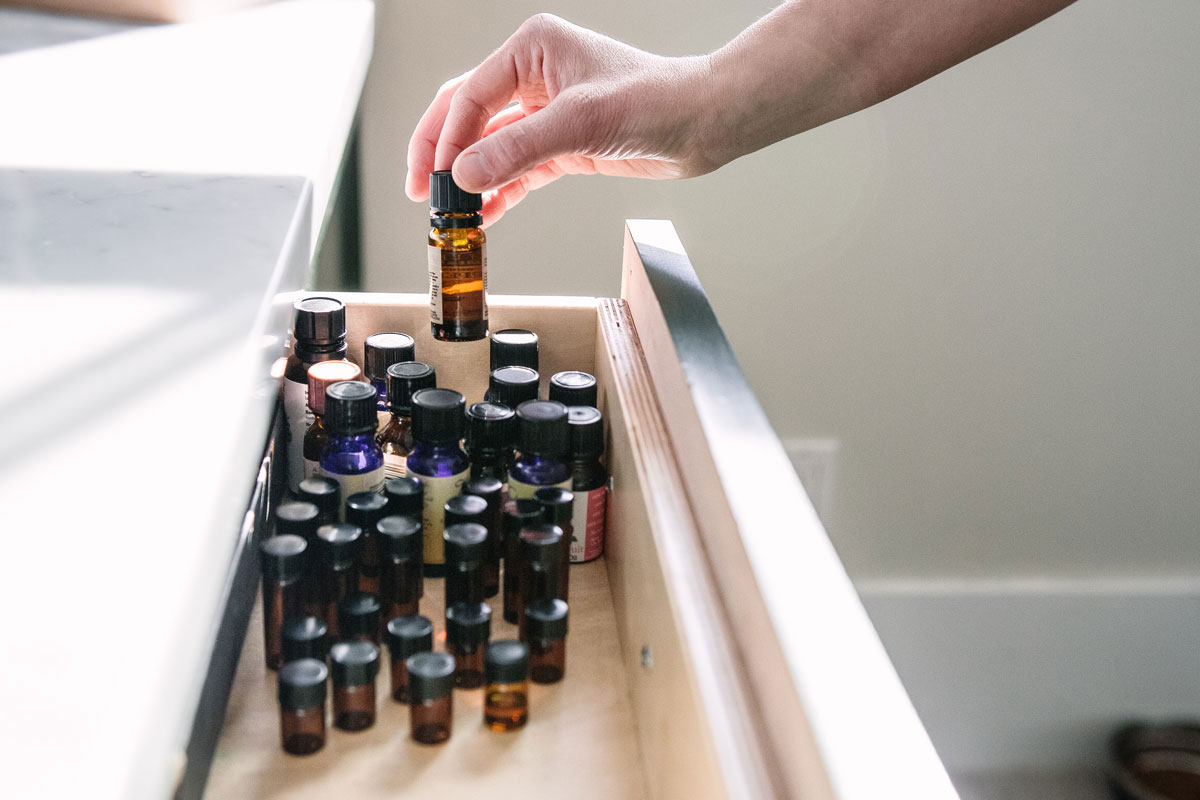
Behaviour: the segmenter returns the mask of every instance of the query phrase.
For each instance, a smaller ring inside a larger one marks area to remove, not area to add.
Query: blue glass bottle
[[[510,499],[532,498],[537,489],[548,486],[570,489],[572,484],[572,474],[567,462],[570,444],[567,407],[555,401],[533,401],[523,402],[517,409],[518,434],[517,453],[510,467],[508,493]]]
[[[469,458],[460,446],[465,420],[465,399],[458,391],[441,388],[428,388],[417,391],[412,398],[412,425],[414,445],[406,464],[408,476],[418,479],[424,487],[422,514],[424,549],[424,575],[433,577],[444,576],[444,509],[446,501],[460,493],[463,485],[469,476]]]
[[[329,430],[329,438],[320,460],[321,473],[339,483],[341,497],[347,498],[360,492],[379,492],[384,482],[384,462],[382,450],[374,438],[376,426],[376,392],[369,384],[348,381],[334,384],[326,390],[325,422]],[[344,519],[344,510],[339,510],[339,517]]]
[[[395,332],[383,332],[370,335],[364,341],[363,372],[377,392],[377,430],[381,430],[392,418],[387,402],[387,369],[395,363],[414,361],[414,339],[407,334]]]

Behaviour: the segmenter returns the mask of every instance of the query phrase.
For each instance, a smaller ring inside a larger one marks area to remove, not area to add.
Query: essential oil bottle
[[[397,332],[382,332],[370,335],[364,341],[363,371],[377,393],[377,430],[382,429],[391,418],[388,402],[387,368],[397,363],[414,361],[414,341],[410,335]]]
[[[322,612],[332,639],[340,639],[339,628],[338,605],[342,600],[358,591],[358,563],[362,533],[358,526],[345,523],[336,523],[319,527],[318,533]]]
[[[436,387],[436,374],[434,368],[421,362],[408,361],[393,364],[387,368],[388,401],[389,411],[388,420],[375,436],[383,451],[386,479],[404,477],[407,470],[407,459],[414,445],[411,417],[411,399],[414,392],[424,388]]]
[[[381,626],[380,617],[381,606],[377,597],[371,593],[357,592],[342,599],[338,604],[338,630],[339,638],[344,641],[366,641],[378,646]]]
[[[304,479],[319,474],[319,459],[328,440],[328,431],[324,423],[325,390],[332,384],[343,381],[355,381],[360,379],[362,374],[358,366],[346,360],[335,360],[317,363],[308,369],[308,406],[313,416],[313,421],[306,431],[303,444],[304,464]]]
[[[554,401],[528,401],[517,407],[518,448],[509,471],[509,499],[530,498],[539,487],[552,486],[569,489],[571,485],[571,474],[566,462],[569,454],[569,430],[566,406]]]
[[[491,730],[501,732],[514,730],[525,725],[528,719],[529,673],[529,651],[525,644],[512,640],[503,640],[490,643],[485,659],[484,723]]]
[[[540,379],[537,370],[521,366],[510,366],[493,370],[489,379],[489,387],[485,399],[490,402],[499,403],[515,409],[523,402],[537,400]]]
[[[395,701],[401,703],[409,703],[409,677],[407,667],[407,660],[416,653],[432,651],[433,641],[433,627],[431,621],[424,616],[413,615],[393,618],[387,624],[386,636],[391,658],[391,676],[392,696]]]
[[[444,572],[444,555],[443,540],[445,503],[459,493],[469,474],[469,460],[459,443],[463,435],[465,400],[459,392],[442,388],[421,389],[413,395],[413,430],[415,444],[407,462],[408,474],[423,483],[423,521],[425,576],[441,576]]]
[[[522,530],[520,534],[520,559],[518,615],[517,622],[520,640],[525,640],[525,610],[536,601],[556,598],[562,599],[561,550],[565,545],[561,529],[549,523],[540,523]]]
[[[283,751],[293,755],[307,755],[319,751],[325,744],[325,723],[326,685],[329,673],[324,662],[313,659],[303,659],[290,662],[282,667],[278,674],[278,697],[280,706],[281,740]]]
[[[449,607],[446,613],[446,649],[456,660],[454,684],[459,689],[473,689],[482,686],[484,678],[484,659],[490,634],[491,609],[486,603],[459,603]]]
[[[362,641],[338,642],[329,650],[334,691],[334,726],[347,731],[359,731],[371,727],[375,721],[376,709],[375,680],[379,666],[379,650],[373,643]]]
[[[446,653],[422,652],[409,657],[406,663],[409,680],[410,714],[411,737],[421,744],[439,744],[449,739],[452,731],[454,677],[456,670],[455,658]]]
[[[568,615],[568,604],[558,599],[534,601],[525,611],[525,630],[524,639],[529,645],[531,657],[531,675],[535,683],[554,683],[562,679],[565,674],[566,642]]]
[[[509,366],[521,366],[530,368],[536,371],[539,367],[538,335],[528,330],[520,329],[505,329],[492,334],[490,342],[490,371]]]
[[[446,567],[444,607],[449,608],[458,603],[478,603],[484,600],[483,581],[483,566],[487,551],[487,530],[481,525],[468,522],[450,523],[448,511],[446,528],[444,534]]]
[[[309,657],[325,663],[328,655],[327,625],[314,615],[289,619],[283,626],[282,644],[283,660],[284,664]]]
[[[314,364],[325,361],[344,359],[347,351],[346,336],[345,305],[339,300],[327,297],[310,297],[294,302],[295,318],[293,333],[293,350],[286,363],[283,387],[283,399],[288,440],[286,449],[288,486],[294,493],[304,476],[303,445],[305,434],[314,420],[308,402],[308,370]]]
[[[382,518],[376,525],[380,557],[379,595],[382,608],[382,618],[386,620],[400,616],[409,616],[418,614],[419,601],[423,594],[423,574],[422,567],[423,545],[421,527],[418,516],[394,515]]]
[[[488,549],[483,571],[484,597],[493,597],[499,593],[500,562],[503,552],[502,516],[503,486],[500,480],[493,477],[473,477],[464,484],[463,494],[476,496],[485,502],[486,508],[481,522],[488,530]]]
[[[374,437],[376,431],[375,390],[369,384],[358,382],[339,382],[326,389],[326,422],[330,432],[329,442],[321,457],[320,466],[322,474],[338,482],[342,497],[348,497],[359,492],[378,492],[382,487],[384,479],[382,450]]]
[[[422,483],[414,477],[407,476],[403,478],[393,478],[385,481],[383,493],[387,501],[387,516],[399,515],[414,516],[418,519],[422,517],[424,488]]]
[[[534,498],[543,508],[543,520],[559,527],[563,533],[563,542],[559,549],[560,560],[559,567],[559,589],[558,596],[569,603],[570,549],[573,534],[572,523],[573,509],[575,498],[572,491],[556,487],[544,487],[535,491]]]
[[[511,624],[517,624],[519,620],[520,595],[519,591],[520,557],[520,534],[525,528],[541,523],[543,514],[542,506],[531,498],[517,500],[509,500],[504,504],[502,521],[504,561],[503,584],[503,618]]]
[[[599,557],[603,552],[605,536],[608,493],[608,473],[601,461],[604,449],[603,417],[598,409],[590,406],[568,406],[571,450],[570,465],[572,476],[572,490],[575,494],[572,524],[573,532],[570,549],[570,558],[573,563],[587,562]]]
[[[502,403],[485,402],[473,403],[467,410],[465,440],[465,445],[471,464],[471,478],[494,478],[502,484],[507,483],[509,462],[515,445],[515,411]]]
[[[556,401],[568,406],[589,406],[596,407],[598,398],[596,378],[586,372],[574,371],[565,371],[554,374],[550,380],[548,394],[550,400]]]
[[[341,510],[341,492],[338,482],[324,476],[314,476],[302,480],[295,493],[299,501],[313,504],[319,511],[319,525],[330,524],[339,521]]]
[[[488,330],[486,237],[482,228],[482,195],[461,190],[453,180],[449,169],[430,173],[430,202],[431,228],[428,239],[428,263],[430,282],[430,307],[432,336],[439,341],[472,341],[486,338]]]
[[[348,496],[346,503],[345,514],[347,522],[358,526],[362,532],[359,557],[360,589],[367,592],[378,592],[379,566],[378,547],[376,533],[376,524],[386,513],[387,501],[380,492],[361,492]]]
[[[286,502],[277,506],[274,512],[276,535],[291,535],[298,536],[304,540],[307,546],[303,558],[300,591],[303,610],[308,614],[317,614],[321,611],[318,575],[316,530],[323,524],[317,505],[307,502]]]
[[[262,580],[264,635],[266,664],[271,669],[278,669],[282,664],[282,630],[286,620],[303,615],[301,584],[305,563],[306,541],[299,536],[284,534],[269,538],[260,545]]]

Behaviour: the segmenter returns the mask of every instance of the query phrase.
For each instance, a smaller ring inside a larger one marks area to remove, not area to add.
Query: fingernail
[[[454,171],[456,175],[456,182],[465,189],[480,191],[489,186],[493,178],[493,172],[490,162],[486,155],[477,151],[469,151],[459,156],[454,166]]]

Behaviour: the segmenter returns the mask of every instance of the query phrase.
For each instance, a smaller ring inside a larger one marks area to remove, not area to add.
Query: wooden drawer
[[[325,751],[302,759],[284,755],[279,747],[274,675],[263,668],[257,609],[241,657],[208,781],[208,797],[319,798],[343,792],[361,798],[408,796],[459,797],[479,788],[500,797],[535,796],[627,798],[950,798],[953,790],[791,467],[745,381],[669,221],[632,221],[627,224],[621,299],[490,297],[491,327],[528,327],[541,335],[543,374],[579,368],[596,374],[608,427],[607,460],[613,477],[606,555],[597,562],[572,567],[572,617],[566,681],[533,690],[530,725],[518,732],[498,735],[482,728],[479,692],[455,692],[455,734],[443,747],[421,747],[407,737],[408,710],[391,702],[386,669],[379,675],[380,713],[376,727],[361,734],[330,730]],[[424,295],[347,294],[350,354],[360,354],[363,336],[378,330],[404,330],[417,336],[418,357],[436,365],[440,384],[464,390],[469,402],[482,398],[487,372],[487,342],[449,345],[430,339]],[[441,634],[440,581],[433,581],[421,606]],[[496,613],[493,639],[512,632]],[[229,599],[247,608],[256,601],[244,592]]]

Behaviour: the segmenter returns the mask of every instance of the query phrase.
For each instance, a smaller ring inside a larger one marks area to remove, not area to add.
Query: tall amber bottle
[[[428,241],[428,264],[430,280],[430,308],[433,338],[443,341],[471,341],[486,338],[488,330],[486,240],[482,227],[482,195],[462,191],[454,182],[449,169],[430,173],[430,200],[431,228]]]

